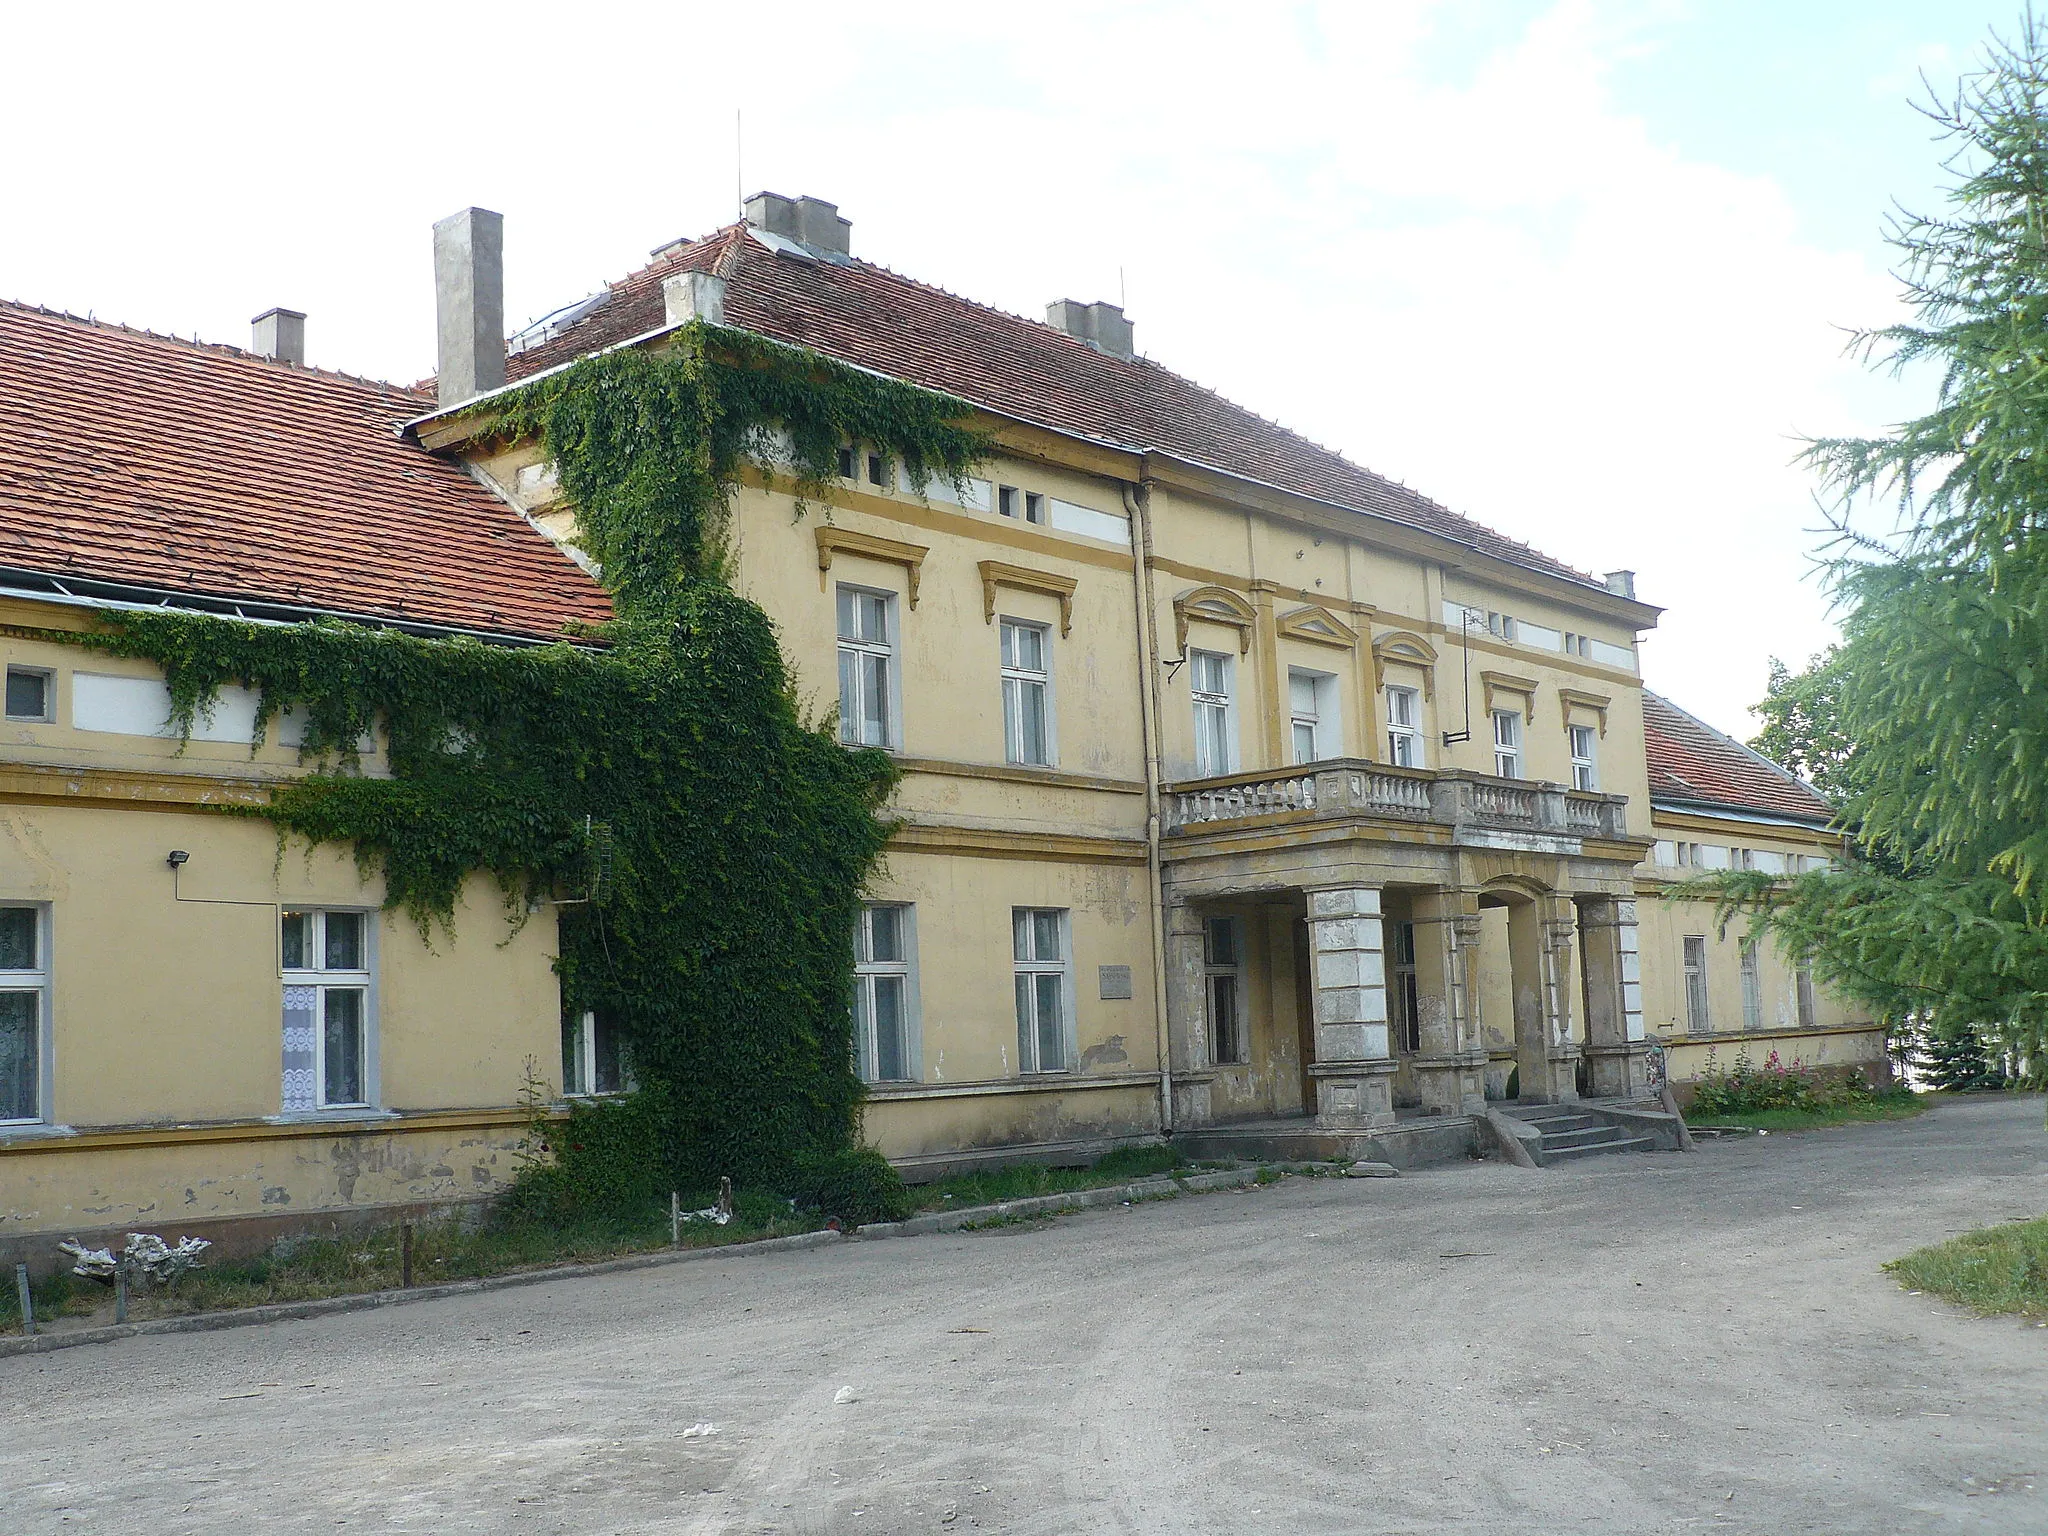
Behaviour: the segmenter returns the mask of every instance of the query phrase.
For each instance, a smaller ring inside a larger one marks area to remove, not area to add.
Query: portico
[[[1626,831],[1626,798],[1453,771],[1429,772],[1341,758],[1282,775],[1235,775],[1170,786],[1162,861],[1167,912],[1167,1009],[1178,1129],[1308,1115],[1320,1131],[1371,1133],[1408,1116],[1480,1115],[1489,1098],[1545,1102],[1638,1095],[1644,1090],[1642,1017],[1635,957],[1633,874],[1644,844]],[[1230,1010],[1263,1010],[1263,1016],[1241,1021]]]

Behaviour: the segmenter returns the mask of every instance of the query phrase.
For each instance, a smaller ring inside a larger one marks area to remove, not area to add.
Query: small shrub
[[[903,1220],[912,1213],[913,1201],[899,1174],[879,1151],[869,1146],[834,1153],[807,1166],[798,1173],[794,1195],[798,1203],[852,1226]]]
[[[501,1223],[550,1225],[642,1215],[654,1209],[666,1214],[670,1192],[662,1143],[662,1117],[654,1093],[643,1090],[617,1098],[575,1103],[566,1119],[552,1120],[536,1110],[523,1148],[524,1162],[494,1212]]]

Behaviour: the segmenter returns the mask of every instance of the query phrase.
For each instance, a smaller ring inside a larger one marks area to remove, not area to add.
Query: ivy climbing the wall
[[[80,643],[163,666],[177,727],[188,733],[227,684],[260,693],[258,741],[287,708],[303,718],[310,772],[252,810],[288,837],[351,845],[361,868],[385,881],[386,901],[449,943],[464,880],[478,870],[496,875],[516,923],[536,900],[559,899],[563,1008],[600,1011],[623,1033],[639,1092],[612,1120],[637,1131],[607,1140],[614,1170],[565,1182],[592,1203],[625,1198],[627,1183],[700,1187],[723,1175],[780,1188],[854,1142],[861,1094],[850,1051],[851,942],[861,890],[891,831],[882,809],[897,775],[886,754],[841,748],[827,723],[805,721],[770,619],[726,583],[732,494],[747,464],[792,486],[799,516],[833,473],[841,443],[854,442],[898,458],[919,488],[939,477],[956,483],[989,449],[962,403],[736,331],[687,326],[666,351],[624,350],[592,358],[477,408],[480,429],[501,442],[537,438],[554,462],[616,616],[586,642],[520,647],[414,636],[339,622],[267,627],[187,612],[118,613]],[[371,729],[384,732],[389,776],[362,775],[356,743]]]

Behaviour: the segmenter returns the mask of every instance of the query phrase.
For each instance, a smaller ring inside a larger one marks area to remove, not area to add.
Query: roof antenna
[[[1125,279],[1125,269],[1120,263],[1119,270],[1119,309],[1128,310]]]
[[[744,220],[745,210],[743,166],[743,109],[735,108],[735,178],[736,212]]]

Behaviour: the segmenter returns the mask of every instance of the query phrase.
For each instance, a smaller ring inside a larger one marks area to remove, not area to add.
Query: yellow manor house
[[[1786,959],[1661,892],[1699,868],[1799,872],[1837,853],[1826,803],[1791,775],[1643,689],[1636,641],[1658,618],[1625,571],[1589,577],[1308,442],[1141,357],[1117,305],[1059,301],[1038,324],[859,262],[834,205],[762,193],[733,227],[657,249],[649,266],[503,341],[501,220],[470,208],[434,228],[440,372],[421,390],[306,367],[303,314],[266,311],[247,350],[180,340],[15,304],[0,307],[0,653],[0,1252],[45,1263],[55,1238],[143,1228],[207,1233],[232,1244],[489,1197],[515,1169],[529,1063],[565,1098],[620,1090],[631,1072],[602,1018],[562,1016],[550,906],[511,928],[494,882],[477,877],[451,937],[429,946],[341,847],[282,851],[267,823],[217,814],[302,771],[290,717],[252,752],[256,699],[231,689],[187,743],[176,738],[160,673],[49,638],[123,608],[173,606],[285,624],[329,618],[527,646],[609,615],[541,450],[493,435],[492,393],[610,347],[661,347],[693,319],[746,330],[968,400],[999,450],[964,486],[913,487],[888,455],[848,442],[827,495],[798,509],[787,476],[751,475],[734,507],[734,580],[772,616],[805,696],[837,711],[843,740],[892,752],[905,772],[892,809],[901,822],[856,934],[855,1016],[869,1136],[913,1178],[1004,1157],[1076,1162],[1168,1133],[1203,1155],[1347,1152],[1411,1165],[1492,1147],[1491,1104],[1547,1125],[1552,1155],[1638,1146],[1657,1040],[1676,1080],[1743,1052],[1884,1072],[1883,1037]]]

